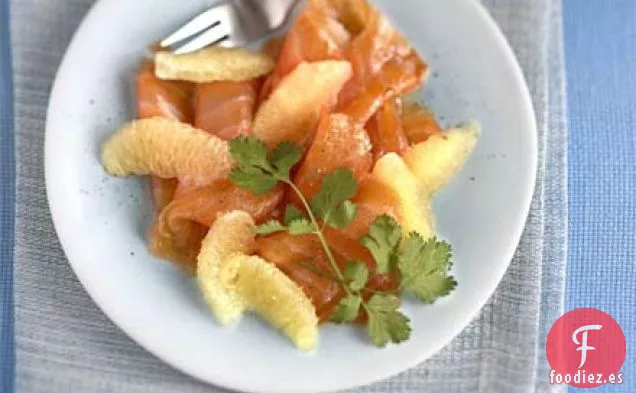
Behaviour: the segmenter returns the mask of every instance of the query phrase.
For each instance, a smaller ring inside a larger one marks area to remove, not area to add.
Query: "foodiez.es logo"
[[[572,339],[575,344],[581,344],[581,346],[577,348],[577,351],[581,351],[581,360],[580,364],[578,368],[580,369],[585,363],[587,358],[587,350],[595,350],[596,348],[587,345],[588,343],[588,330],[600,330],[602,327],[602,325],[587,325],[581,327],[574,331],[573,336],[572,334]],[[578,342],[580,341],[576,338],[581,331],[583,337],[582,342]]]
[[[623,384],[623,376],[620,371],[626,356],[626,345],[624,333],[618,323],[609,315],[597,309],[585,308],[571,311],[565,314],[555,322],[548,335],[546,346],[546,354],[551,367],[549,378],[552,384],[566,384],[576,387],[588,388],[600,386],[606,384]]]

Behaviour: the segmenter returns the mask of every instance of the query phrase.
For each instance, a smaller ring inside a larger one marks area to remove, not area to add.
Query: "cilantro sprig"
[[[400,293],[407,292],[427,304],[451,293],[458,283],[449,275],[451,252],[450,244],[433,239],[425,240],[416,231],[403,238],[402,229],[395,219],[387,215],[380,216],[371,225],[367,236],[360,239],[360,243],[369,250],[376,263],[375,271],[371,272],[368,266],[359,261],[350,261],[344,269],[340,268],[323,232],[327,227],[338,229],[346,228],[355,219],[358,208],[351,200],[358,193],[358,185],[351,171],[342,167],[324,177],[320,191],[309,201],[291,180],[291,169],[302,160],[301,150],[293,144],[284,142],[270,152],[264,143],[252,137],[240,137],[230,142],[230,152],[238,165],[230,172],[230,179],[235,185],[249,190],[256,195],[262,195],[271,191],[280,183],[286,184],[294,192],[301,202],[303,210],[291,204],[287,206],[283,221],[272,220],[258,227],[256,232],[262,236],[286,231],[293,236],[315,235],[320,241],[331,267],[331,271],[324,271],[306,262],[300,262],[300,265],[322,276],[338,282],[343,288],[345,295],[330,316],[331,321],[337,323],[354,323],[362,310],[366,313],[367,329],[371,341],[380,348],[390,343],[400,343],[409,339],[411,332],[410,321],[400,310]],[[372,274],[390,274],[397,273],[401,281],[397,291],[377,291],[369,289],[367,285]]]

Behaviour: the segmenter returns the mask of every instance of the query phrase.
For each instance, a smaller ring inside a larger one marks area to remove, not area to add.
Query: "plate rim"
[[[530,211],[536,185],[539,156],[538,129],[536,115],[529,88],[518,60],[508,40],[495,20],[483,4],[474,0],[461,0],[468,7],[472,7],[474,13],[499,43],[499,47],[511,67],[517,84],[520,89],[520,100],[523,104],[524,111],[530,122],[527,126],[532,131],[529,136],[531,154],[529,155],[530,175],[525,184],[529,191],[523,194],[523,200],[520,204],[525,207],[520,217],[521,223],[516,226],[518,232],[509,238],[512,246],[508,248],[505,259],[509,262],[502,265],[494,275],[497,284],[490,289],[487,297],[480,301],[471,316],[465,323],[455,326],[447,341],[440,340],[431,350],[400,364],[386,372],[379,373],[362,381],[358,380],[340,384],[324,389],[307,389],[302,392],[313,393],[331,392],[342,389],[352,389],[385,380],[420,364],[439,351],[461,333],[466,327],[481,311],[498,287],[511,263],[522,236]],[[153,344],[145,339],[144,335],[131,327],[105,302],[101,301],[102,296],[88,283],[92,280],[77,267],[77,258],[70,257],[71,252],[62,233],[60,221],[60,205],[54,201],[51,190],[55,188],[51,166],[47,164],[52,156],[51,147],[51,114],[54,108],[56,94],[61,83],[58,77],[68,61],[68,56],[91,16],[99,11],[105,0],[97,0],[90,8],[73,34],[56,72],[50,95],[47,111],[44,140],[44,167],[46,195],[55,231],[68,262],[82,286],[102,313],[120,330],[149,353],[168,365],[202,382],[219,387],[243,392],[258,393],[270,391],[234,380],[228,381],[218,374],[214,381],[201,375],[194,373],[178,361],[163,354],[154,348]]]

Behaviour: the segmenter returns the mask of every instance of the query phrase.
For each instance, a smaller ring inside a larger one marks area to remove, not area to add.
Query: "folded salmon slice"
[[[352,41],[345,53],[345,59],[351,63],[353,72],[352,77],[343,88],[339,96],[337,111],[345,113],[361,124],[366,124],[377,111],[388,101],[413,91],[424,81],[428,66],[395,28],[376,10],[370,7],[367,13],[367,21],[362,31]],[[337,0],[342,3],[347,0]]]
[[[318,0],[322,2],[322,6],[329,11],[331,15],[344,25],[347,30],[353,35],[357,35],[365,29],[369,22],[378,11],[371,7],[367,0]]]
[[[415,103],[406,103],[403,108],[401,118],[404,132],[407,137],[410,144],[417,144],[425,141],[434,134],[442,132],[442,128],[437,121],[433,112],[425,107]]]
[[[361,89],[357,91],[355,98],[348,101],[342,101],[338,104],[337,111],[346,114],[353,119],[356,123],[365,125],[384,104],[386,102],[390,100],[415,91],[422,83],[426,76],[428,68],[427,64],[423,62],[417,53],[414,52],[405,58],[395,58],[386,63],[382,68],[379,73],[372,77]]]
[[[219,215],[236,210],[243,210],[250,214],[258,225],[268,218],[281,202],[283,198],[283,186],[278,187],[273,191],[264,195],[256,196],[249,190],[237,187],[228,180],[221,180],[209,186],[197,188],[174,200],[162,213],[159,218],[160,224],[163,228],[168,230],[175,222],[183,220],[193,221],[205,226],[211,226]]]
[[[320,1],[312,0],[309,5],[300,15],[286,37],[279,56],[277,66],[267,79],[261,93],[261,102],[268,97],[282,79],[302,62],[343,59],[344,55],[344,50],[350,39],[350,34],[342,24],[332,16]]]
[[[195,86],[191,83],[161,80],[155,76],[154,63],[149,60],[143,62],[137,75],[137,112],[140,119],[156,117],[162,117],[192,124],[194,117],[192,102],[192,93]],[[179,235],[169,238],[162,236],[154,230],[154,223],[149,232],[148,237],[149,248],[152,254],[160,258],[174,262],[189,272],[194,272],[196,257],[202,240],[208,228],[191,222],[182,224],[178,231]],[[150,185],[152,197],[157,214],[161,213],[173,200],[179,185],[177,179],[168,179],[152,176]]]
[[[208,186],[195,189],[174,200],[165,208],[154,222],[150,231],[150,249],[153,254],[158,257],[171,260],[184,267],[190,272],[194,272],[196,265],[196,259],[203,239],[208,229],[220,215],[236,210],[242,210],[250,214],[258,224],[268,219],[276,212],[283,197],[283,188],[280,187],[263,196],[256,196],[247,190],[236,187],[227,180],[223,180]]]
[[[269,236],[257,238],[255,252],[269,262],[275,265],[302,288],[316,308],[317,314],[320,320],[325,320],[330,314],[334,306],[338,303],[342,289],[340,285],[328,276],[333,275],[333,271],[320,243],[314,235],[292,236],[287,233],[281,233]],[[315,268],[307,268],[304,264],[307,264]],[[317,273],[314,269],[328,274]]]
[[[425,79],[428,73],[428,64],[421,58],[417,52],[413,51],[407,57],[397,57],[386,63],[376,77],[383,85],[392,90],[399,96],[406,95],[418,89]]]
[[[320,243],[314,235],[293,236],[287,233],[282,233],[264,237],[258,238],[256,242],[256,253],[266,260],[275,265],[302,288],[314,305],[320,321],[326,321],[345,294],[343,289],[336,279],[336,275]],[[350,259],[346,259],[346,255],[358,255],[367,259],[355,259],[373,269],[374,263],[369,253],[357,242],[350,241],[343,253],[333,247],[332,250],[340,270],[344,269]],[[371,290],[389,290],[395,287],[396,278],[391,276],[374,274],[372,269],[367,288]],[[342,246],[347,243],[342,242],[338,243]]]
[[[366,128],[373,146],[373,150],[374,161],[376,161],[385,154],[391,152],[402,154],[409,146],[409,142],[403,128],[402,118],[399,112],[400,110],[397,103],[393,100],[385,103],[368,123]]]
[[[170,81],[161,80],[156,77],[154,71],[154,65],[152,61],[148,60],[143,62],[137,76],[137,102],[138,118],[142,119],[154,117],[162,117],[181,121],[187,123],[192,123],[193,117],[193,110],[191,102],[191,97],[194,85],[186,82]]]
[[[405,58],[411,54],[412,49],[390,22],[378,12],[374,10],[366,27],[352,42],[345,52],[345,59],[352,63],[353,76],[340,94],[340,104],[349,102],[357,97],[364,88],[380,71],[387,62],[395,58]]]
[[[164,210],[172,201],[176,195],[179,184],[178,179],[165,179],[151,175],[150,181],[151,193],[155,208],[157,214]]]
[[[262,80],[253,80],[255,81],[237,82],[226,81],[201,84],[197,85],[194,96],[195,118],[194,123],[195,127],[206,131],[225,140],[231,140],[241,135],[251,134],[252,122],[256,106],[258,93]]]
[[[208,227],[189,221],[181,221],[171,228],[172,235],[165,235],[160,229],[159,222],[156,218],[149,231],[148,238],[148,248],[151,254],[158,258],[172,262],[181,268],[187,273],[192,274],[196,274],[197,257],[201,248],[201,244],[209,229]]]
[[[273,59],[277,61],[280,57],[281,52],[282,52],[285,41],[285,36],[281,36],[279,37],[274,37],[270,39],[263,45],[262,52],[264,53]]]
[[[362,179],[366,174],[370,173],[373,163],[371,152],[371,145],[368,135],[362,126],[354,124],[348,116],[341,114],[332,114],[322,118],[315,135],[314,140],[296,174],[293,178],[294,182],[308,200],[318,193],[321,187],[324,177],[337,169],[344,167],[349,168],[353,173],[356,179]]]
[[[359,183],[358,192],[352,201],[358,206],[356,217],[352,223],[340,232],[352,239],[358,240],[362,237],[368,234],[369,228],[377,217],[381,215],[388,215],[400,222],[401,218],[399,214],[399,198],[395,191],[389,187],[382,181],[373,175],[366,175]]]
[[[191,99],[193,87],[190,83],[160,80],[155,75],[153,62],[148,60],[142,63],[137,75],[137,114],[140,119],[156,117],[162,117],[176,120],[187,123],[193,123],[193,113]],[[163,179],[156,177],[151,178],[151,191],[156,211],[160,212],[172,200],[177,186],[176,179]]]

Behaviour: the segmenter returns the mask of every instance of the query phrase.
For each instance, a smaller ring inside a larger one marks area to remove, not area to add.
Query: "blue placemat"
[[[636,339],[636,266],[636,156],[634,123],[636,103],[636,4],[633,0],[565,0],[565,32],[569,90],[569,104],[571,133],[569,154],[570,190],[570,254],[567,309],[588,306],[601,308],[615,317],[623,327],[628,339],[628,356],[623,371],[626,375],[624,385],[601,388],[594,391],[636,392],[636,355],[633,344]],[[7,0],[0,0],[0,391],[10,392],[13,361],[12,338],[11,280],[12,276],[14,170],[12,109],[11,62],[9,50],[8,9]]]
[[[622,370],[626,382],[622,385],[607,385],[593,392],[636,393],[636,127],[636,0],[564,0],[565,40],[570,120],[569,165],[569,237],[570,247],[567,286],[567,310],[582,307],[596,307],[612,315],[624,329],[627,341],[627,358]],[[572,392],[587,391],[571,388]]]
[[[15,72],[16,144],[18,153],[15,273],[16,385],[20,392],[152,392],[219,391],[198,385],[145,353],[104,317],[82,290],[59,247],[46,206],[42,157],[47,97],[60,58],[71,34],[92,0],[14,0],[12,4],[13,50]],[[517,253],[499,288],[477,318],[444,350],[424,364],[395,378],[359,391],[374,392],[434,392],[445,391],[494,393],[552,391],[555,387],[539,390],[534,388],[540,377],[537,367],[543,367],[541,338],[543,319],[539,318],[539,310],[543,303],[552,305],[552,310],[561,309],[561,296],[550,302],[542,287],[550,282],[562,284],[561,274],[552,281],[541,263],[545,258],[564,267],[563,244],[544,241],[550,234],[565,234],[564,208],[547,218],[544,208],[548,206],[546,192],[562,200],[565,196],[563,182],[545,184],[545,165],[560,179],[565,179],[564,161],[553,156],[556,145],[562,146],[561,155],[565,154],[565,146],[556,139],[566,134],[563,128],[552,127],[548,117],[561,118],[562,111],[552,111],[552,91],[548,91],[548,71],[559,56],[550,56],[552,17],[560,24],[560,0],[484,0],[515,49],[529,83],[538,118],[541,162],[532,210]]]
[[[13,353],[13,289],[12,285],[14,229],[14,180],[15,176],[14,155],[13,122],[12,73],[10,45],[8,0],[0,0],[0,392],[12,392],[14,358]]]

